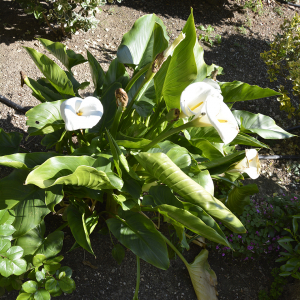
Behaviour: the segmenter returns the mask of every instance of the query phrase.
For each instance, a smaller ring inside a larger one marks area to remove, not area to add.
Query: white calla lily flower
[[[238,163],[231,169],[227,171],[232,173],[235,172],[246,173],[250,176],[249,177],[253,179],[257,179],[259,176],[261,172],[261,167],[260,162],[258,157],[258,153],[256,149],[246,149],[245,151],[246,157]]]
[[[228,144],[235,138],[239,131],[238,125],[232,113],[228,107],[223,101],[223,97],[221,94],[221,89],[215,88],[213,85],[206,82],[197,82],[190,85],[181,93],[180,104],[182,112],[186,117],[194,116],[193,123],[194,127],[202,127],[213,126],[218,132],[223,142]]]
[[[61,104],[60,109],[61,115],[65,123],[65,129],[68,131],[72,131],[80,129],[86,129],[94,127],[100,120],[103,114],[103,107],[100,101],[94,97],[90,96],[84,99],[77,97],[68,99]]]

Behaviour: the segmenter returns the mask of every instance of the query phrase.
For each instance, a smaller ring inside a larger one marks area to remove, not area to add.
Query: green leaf
[[[49,291],[51,295],[55,297],[55,296],[59,296],[62,292],[60,288],[59,283],[56,279],[52,278],[49,279],[48,278],[45,284],[45,289]]]
[[[0,253],[6,253],[7,250],[11,247],[11,243],[10,240],[2,238],[1,237],[0,244]]]
[[[199,206],[178,200],[168,187],[159,185],[161,186],[151,187],[149,193],[153,198],[156,205],[152,204],[155,210],[159,211],[160,213],[177,222],[181,224],[185,227],[194,232],[204,237],[221,244],[231,247],[224,234],[215,220],[211,217],[202,209]]]
[[[165,141],[158,144],[160,148],[153,148],[148,151],[148,152],[153,153],[165,153],[178,167],[182,169],[187,167],[191,165],[191,157],[189,153],[185,148],[173,143],[169,141]]]
[[[54,91],[47,86],[42,84],[41,85],[41,81],[36,81],[28,77],[27,76],[28,80],[27,79],[25,83],[32,91],[32,95],[36,98],[42,102],[50,102],[68,98],[66,95],[62,95],[57,92],[56,90]]]
[[[29,110],[26,114],[27,118],[26,124],[30,127],[28,129],[28,133],[30,136],[35,135],[39,135],[51,133],[57,130],[59,130],[65,127],[65,124],[61,116],[60,111],[60,105],[66,100],[60,100],[58,101],[42,103]]]
[[[69,205],[67,211],[67,215],[68,223],[70,227],[72,233],[77,243],[86,250],[90,253],[94,255],[94,253],[91,247],[91,244],[88,231],[85,222],[85,213],[83,208],[77,208],[73,205]]]
[[[38,287],[38,286],[37,282],[33,281],[30,280],[30,281],[25,282],[22,286],[23,290],[27,293],[35,293],[37,291]]]
[[[267,97],[281,95],[281,93],[279,93],[271,89],[267,88],[262,88],[258,86],[254,85],[252,86],[246,83],[245,83],[238,81],[235,81],[231,82],[220,82],[219,84],[221,88],[222,94],[224,98],[224,103],[231,102],[244,101],[249,100],[253,100]]]
[[[15,216],[10,212],[6,210],[0,210],[0,225],[1,225],[5,224],[10,225],[14,222],[15,218]]]
[[[139,68],[153,61],[157,54],[163,51],[168,45],[168,36],[165,27],[163,23],[157,16],[153,14],[149,14],[142,17],[137,20],[130,31],[124,35],[121,44],[118,49],[117,55],[120,62],[124,64],[135,65],[139,65]]]
[[[16,275],[20,275],[26,272],[27,264],[25,260],[21,258],[11,260],[8,258],[0,258],[0,274],[5,277],[7,277],[13,274]]]
[[[175,49],[172,56],[167,59],[154,78],[155,87],[157,98],[158,100],[163,96],[168,110],[175,108],[180,108],[180,95],[185,88],[197,78],[197,66],[194,51],[195,44],[198,43],[195,28],[193,15],[191,14],[182,31],[186,36]]]
[[[214,185],[211,177],[209,171],[208,173],[207,169],[196,174],[195,176],[191,177],[193,180],[201,186],[213,196],[214,194]]]
[[[117,108],[115,97],[115,90],[123,86],[119,82],[115,82],[107,88],[101,98],[101,104],[102,102],[104,112],[102,117],[99,123],[91,129],[88,130],[88,132],[95,133],[103,132],[105,128],[110,128],[111,124],[112,125]]]
[[[0,225],[0,236],[8,236],[13,234],[16,230],[12,225],[6,224],[2,224],[4,225]]]
[[[52,212],[56,211],[54,209],[55,205],[61,202],[64,196],[62,188],[64,187],[61,185],[55,185],[55,186],[48,188],[45,192],[45,204],[47,205],[48,209],[52,211]]]
[[[65,94],[73,96],[75,96],[73,89],[72,83],[71,82],[68,78],[65,72],[55,63],[45,55],[33,49],[28,47],[24,47],[42,73],[60,94]]]
[[[19,246],[14,246],[7,250],[7,251],[5,255],[8,259],[12,260],[16,260],[22,257],[24,252],[24,250]]]
[[[34,297],[35,300],[50,300],[51,298],[50,293],[47,291],[43,289],[39,289],[39,290],[35,292]]]
[[[30,231],[23,236],[22,236],[17,239],[16,240],[15,245],[21,246],[24,250],[24,256],[31,255],[33,255],[40,245],[43,243],[45,230],[45,226],[43,222],[35,228]]]
[[[0,209],[10,209],[22,201],[27,200],[34,200],[32,201],[44,199],[43,192],[33,185],[24,185],[25,180],[28,174],[28,170],[14,170],[11,174],[4,178],[0,180],[0,188],[1,192],[0,195]]]
[[[66,50],[66,46],[61,43],[57,42],[53,42],[49,40],[41,38],[37,38],[47,50],[52,54],[60,61],[61,61],[64,66],[70,71],[73,66],[86,62],[86,60],[81,54],[77,54],[72,50]]]
[[[38,165],[40,165],[46,161],[49,158],[57,155],[56,153],[52,152],[36,152],[32,153],[18,153],[10,155],[8,155],[0,157],[0,165],[2,165],[18,169],[32,169]]]
[[[125,252],[124,248],[119,244],[117,244],[113,247],[112,251],[112,255],[115,260],[116,260],[119,265],[120,265],[125,257]]]
[[[236,137],[230,144],[231,145],[235,145],[237,144],[242,145],[246,145],[254,147],[260,147],[269,149],[269,146],[250,136],[244,133],[240,132]]]
[[[276,125],[275,121],[271,118],[267,116],[260,114],[254,114],[246,111],[238,110],[234,110],[233,113],[242,132],[249,133],[255,133],[259,135],[265,139],[281,139],[293,137],[294,135],[287,132],[278,126]]]
[[[242,160],[245,156],[245,152],[244,150],[242,151],[238,151],[234,153],[221,158],[216,159],[212,161],[208,162],[201,163],[199,166],[200,169],[208,169],[211,175],[216,174],[221,174],[225,172],[232,164]]]
[[[19,151],[20,142],[21,142],[23,135],[20,133],[16,132],[6,133],[1,127],[0,129],[0,146],[1,144],[0,152],[0,156],[5,155],[7,155],[15,153]]]
[[[47,257],[45,258],[50,258],[55,256],[61,251],[63,244],[64,233],[61,231],[55,231],[51,233],[47,236],[47,237],[43,239],[42,243],[35,252],[35,254],[43,254]]]
[[[41,266],[46,259],[46,256],[43,254],[37,254],[33,257],[33,261],[32,262],[35,267],[37,267]]]
[[[102,68],[98,62],[94,57],[88,50],[87,52],[87,56],[91,73],[93,82],[95,87],[94,96],[101,96],[102,90],[101,90],[103,86],[105,79],[105,74]]]
[[[201,186],[184,173],[163,153],[144,153],[142,152],[135,155],[135,157],[139,163],[143,166],[148,173],[162,182],[171,188],[188,202],[199,206],[206,212],[214,218],[216,218],[222,221],[224,225],[234,232],[241,233],[246,231],[244,227],[237,217],[220,201],[214,197]]]
[[[62,291],[66,293],[72,293],[76,288],[74,280],[68,277],[63,277],[59,282],[59,286]]]
[[[110,63],[109,68],[105,75],[105,81],[104,79],[103,89],[104,93],[106,92],[107,88],[110,89],[111,85],[112,85],[118,82],[121,83],[121,87],[125,88],[129,80],[129,76],[123,64],[119,62],[118,58],[116,58]]]
[[[59,184],[73,185],[82,186],[95,189],[112,189],[116,188],[118,189],[122,188],[123,183],[121,179],[111,172],[106,173],[102,170],[98,170],[100,166],[102,158],[99,160],[86,156],[66,156],[62,157],[53,157],[49,159],[43,164],[31,172],[27,177],[26,184],[34,184],[42,188],[47,188]]]
[[[21,295],[20,293],[16,299],[17,300],[32,300],[34,299],[31,293],[21,293]]]
[[[149,263],[150,263],[157,267],[166,270],[169,266],[169,262],[167,248],[165,243],[159,232],[155,228],[152,222],[141,214],[130,211],[122,212],[121,218],[111,218],[106,221],[110,230],[119,241],[126,247],[130,249],[133,253]]]
[[[216,129],[212,126],[208,126],[210,127],[192,127],[187,129],[188,132],[191,140],[195,140],[200,139],[198,138],[204,139],[210,142],[222,143],[222,141],[219,134]]]
[[[240,186],[240,187],[236,186],[230,191],[228,195],[228,199],[226,203],[226,206],[233,212],[239,215],[243,214],[244,206],[250,204],[250,198],[249,196],[259,192],[259,190],[256,184],[249,184],[251,185]]]
[[[13,224],[16,230],[13,235],[14,238],[20,237],[41,223],[44,218],[50,211],[45,204],[45,192],[41,190],[37,190],[35,193],[35,199],[25,199],[21,201],[15,206],[13,208],[14,214],[16,218]]]
[[[200,150],[200,155],[207,158],[212,161],[216,159],[218,159],[224,157],[223,152],[222,154],[218,148],[217,149],[217,144],[213,144],[207,140],[206,139],[198,138],[189,141],[191,145],[192,145]]]

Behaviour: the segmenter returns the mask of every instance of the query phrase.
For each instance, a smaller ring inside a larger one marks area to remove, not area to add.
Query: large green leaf
[[[253,137],[241,132],[236,136],[236,138],[229,144],[231,145],[235,145],[237,144],[242,145],[246,145],[254,147],[258,147],[269,148],[269,146],[261,142]]]
[[[39,189],[39,188],[34,185],[24,185],[24,183],[28,174],[28,170],[14,170],[11,174],[4,178],[0,180],[0,209],[8,209],[12,208],[16,205],[22,201],[27,200],[31,200],[36,201],[44,199],[44,194]]]
[[[40,190],[35,193],[40,195],[40,199],[27,199],[18,203],[17,205],[13,207],[13,211],[15,216],[15,220],[13,224],[16,230],[13,235],[14,239],[25,234],[29,231],[34,228],[41,223],[44,218],[50,211],[45,204],[45,192],[42,190]]]
[[[189,153],[185,148],[173,143],[169,141],[165,141],[158,144],[159,148],[152,148],[147,152],[152,153],[165,153],[178,167],[182,169],[187,167],[191,165],[191,157]]]
[[[65,96],[63,96],[57,92],[55,92],[50,89],[46,86],[39,83],[39,82],[32,79],[28,77],[28,81],[25,82],[28,87],[32,90],[32,95],[42,102],[50,102],[60,100],[65,98]]]
[[[233,102],[258,99],[272,96],[281,95],[281,93],[279,93],[271,89],[267,88],[262,88],[258,86],[254,85],[252,86],[246,83],[245,83],[238,81],[235,81],[231,82],[220,82],[219,84],[221,88],[222,94],[224,98],[224,102]]]
[[[85,215],[84,208],[80,207],[78,208],[73,205],[69,205],[67,209],[67,219],[72,233],[77,243],[86,250],[90,253],[94,255],[94,253],[91,247],[91,245],[89,237],[89,233],[86,226],[85,221]]]
[[[60,60],[63,65],[70,71],[73,66],[86,62],[86,60],[81,54],[77,54],[72,50],[66,50],[66,46],[61,43],[57,42],[53,42],[49,40],[41,38],[37,38],[47,50],[52,54],[59,60]]]
[[[94,96],[101,96],[102,91],[101,90],[105,80],[105,74],[102,68],[98,62],[94,57],[88,50],[87,52],[87,56],[91,73],[93,82],[94,84],[95,91],[94,92]]]
[[[52,211],[53,212],[55,211],[54,208],[56,204],[60,203],[64,196],[62,188],[62,185],[56,185],[54,186],[49,188],[45,190],[45,204],[47,205],[48,209]]]
[[[215,220],[210,216],[202,209],[198,206],[190,203],[179,201],[174,195],[168,187],[159,185],[161,186],[151,187],[149,193],[153,198],[156,205],[152,205],[154,209],[158,211],[162,214],[181,224],[190,230],[206,238],[221,244],[231,247],[224,234]]]
[[[224,155],[219,149],[217,146],[217,142],[216,144],[212,143],[205,139],[201,138],[196,138],[198,139],[189,140],[190,144],[200,150],[200,155],[203,157],[205,157],[212,161],[216,159],[218,159],[224,157]]]
[[[65,124],[61,116],[60,111],[60,105],[66,100],[58,100],[58,101],[42,103],[29,110],[26,114],[27,118],[27,125],[29,126],[28,131],[29,135],[39,135],[51,133],[57,130],[64,128]]]
[[[87,130],[90,132],[98,133],[104,131],[105,128],[110,128],[113,122],[117,108],[115,96],[115,90],[123,86],[121,84],[120,82],[116,82],[109,86],[104,93],[101,98],[101,104],[102,102],[104,112],[99,123],[91,129]]]
[[[121,87],[125,88],[129,80],[129,76],[126,70],[124,65],[117,59],[119,58],[115,58],[111,63],[108,70],[105,75],[105,78],[103,86],[103,91],[105,92],[108,87],[109,89],[111,85],[117,82],[121,83]]]
[[[141,67],[153,61],[157,54],[163,51],[167,47],[169,38],[166,32],[166,29],[163,23],[156,15],[152,14],[153,15],[146,15],[138,19],[134,24],[131,30],[123,36],[121,44],[118,49],[117,55],[120,62],[124,64],[134,65],[138,65]]]
[[[38,165],[39,165],[43,163],[49,158],[57,155],[56,153],[52,152],[37,152],[33,153],[18,153],[10,155],[8,155],[0,157],[0,165],[2,165],[18,169],[32,169]]]
[[[199,206],[211,216],[222,221],[225,226],[226,226],[234,232],[246,232],[245,228],[239,220],[222,202],[215,198],[201,186],[178,168],[168,157],[168,156],[162,153],[144,153],[142,152],[134,156],[140,164],[144,167],[147,172],[168,186],[172,189],[187,201],[191,203]]]
[[[43,242],[44,238],[45,230],[45,226],[43,221],[42,223],[24,235],[16,239],[15,244],[16,245],[22,247],[23,250],[24,248],[24,256],[31,255],[33,255],[35,252]]]
[[[256,114],[245,111],[240,110],[236,110],[232,112],[235,117],[242,132],[249,133],[255,133],[259,135],[265,139],[281,139],[293,137],[294,135],[287,132],[278,126],[276,124],[274,120],[270,117],[260,114]]]
[[[1,144],[0,151],[0,156],[5,155],[7,155],[15,153],[19,151],[20,142],[21,142],[23,135],[20,133],[16,132],[6,133],[1,127],[0,129],[0,146]]]
[[[165,243],[159,232],[155,228],[151,220],[138,213],[130,211],[125,211],[119,216],[122,218],[111,218],[106,221],[110,230],[119,241],[126,247],[130,249],[133,253],[149,263],[150,263],[157,267],[166,270],[169,266],[168,251]]]
[[[24,47],[31,57],[37,66],[43,74],[48,80],[55,88],[60,94],[65,94],[73,96],[75,96],[73,89],[72,83],[71,82],[68,78],[65,72],[55,63],[45,55],[39,52],[34,49],[28,47]]]
[[[187,133],[188,132],[190,136],[190,140],[196,140],[200,138],[204,139],[210,142],[222,143],[222,141],[219,134],[216,129],[212,126],[208,126],[210,127],[192,127],[187,129]]]
[[[214,194],[214,185],[212,179],[208,170],[205,170],[198,173],[194,176],[191,178],[200,185],[213,196]]]
[[[208,169],[211,175],[212,174],[221,174],[225,172],[231,165],[237,162],[242,160],[245,156],[245,151],[237,151],[232,154],[219,158],[209,162],[205,162],[198,165],[199,169]]]
[[[122,188],[123,181],[112,172],[107,173],[100,168],[103,167],[105,171],[108,165],[103,166],[103,158],[96,159],[86,156],[65,156],[63,157],[53,157],[49,159],[43,164],[38,167],[29,174],[26,180],[26,184],[34,184],[43,189],[54,185],[61,184],[81,186],[96,189],[112,189],[116,188],[118,189]]]
[[[159,99],[163,96],[168,110],[175,108],[180,108],[180,95],[185,88],[197,78],[197,66],[194,51],[195,44],[198,43],[195,28],[193,15],[191,13],[182,31],[185,35],[185,37],[175,49],[173,54],[163,65],[154,78],[157,99]]]
[[[249,196],[259,192],[259,190],[256,184],[249,184],[251,185],[240,186],[240,187],[236,186],[232,189],[228,195],[228,198],[226,202],[226,206],[232,211],[238,214],[239,215],[243,213],[244,207],[246,205],[250,204],[250,198]]]

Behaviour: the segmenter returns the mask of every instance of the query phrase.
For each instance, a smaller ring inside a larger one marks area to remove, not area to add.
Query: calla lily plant
[[[253,136],[262,132],[270,138],[289,137],[293,136],[277,126],[271,118],[242,111],[231,112],[226,103],[247,100],[275,96],[277,92],[240,82],[220,83],[211,79],[214,66],[208,66],[203,60],[203,50],[198,42],[192,13],[178,38],[170,47],[165,26],[155,14],[142,16],[123,38],[116,57],[106,72],[91,53],[87,51],[87,59],[69,49],[65,50],[65,45],[40,38],[42,45],[63,64],[65,71],[48,57],[29,47],[25,48],[45,77],[37,82],[23,75],[23,81],[41,103],[26,113],[29,136],[41,134],[43,147],[52,150],[40,153],[17,153],[20,145],[12,145],[22,140],[19,133],[5,133],[0,129],[1,149],[0,164],[17,169],[7,177],[0,180],[0,212],[7,234],[1,241],[5,250],[0,253],[0,272],[2,277],[9,277],[9,288],[20,286],[20,275],[27,272],[31,281],[23,285],[18,299],[34,299],[40,291],[45,299],[74,291],[76,285],[69,277],[72,272],[60,266],[61,256],[57,256],[62,249],[64,234],[61,229],[68,225],[76,241],[71,250],[79,246],[92,254],[101,256],[100,252],[94,253],[90,236],[97,226],[103,226],[120,242],[113,247],[112,255],[120,264],[125,255],[124,247],[131,250],[136,256],[137,266],[137,283],[133,299],[137,300],[140,282],[140,259],[164,270],[170,266],[170,248],[187,266],[198,300],[216,299],[216,274],[210,269],[207,261],[208,250],[202,250],[193,263],[189,264],[182,253],[200,236],[207,243],[212,241],[233,249],[220,227],[219,222],[235,233],[245,233],[245,227],[234,212],[241,211],[246,203],[243,199],[257,192],[255,185],[245,187],[238,175],[226,180],[221,175],[227,172],[247,172],[251,178],[257,178],[261,172],[256,148],[267,147]],[[87,61],[90,68],[94,86],[93,96],[81,99],[78,91],[88,86],[87,82],[77,82],[71,68]],[[63,217],[64,224],[46,238],[43,218],[51,212]],[[216,197],[225,183],[223,194],[231,195],[229,203],[221,201]],[[172,237],[161,232],[159,225],[167,221]],[[245,151],[236,149],[237,141],[251,149]],[[131,69],[132,77],[126,72]],[[235,116],[241,125],[239,129]],[[14,224],[12,216],[18,220]],[[42,271],[44,262],[46,271]]]

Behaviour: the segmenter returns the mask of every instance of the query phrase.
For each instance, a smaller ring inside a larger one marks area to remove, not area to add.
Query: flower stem
[[[189,263],[188,265],[188,263],[181,253],[179,251],[171,242],[170,240],[169,242],[169,238],[168,240],[160,231],[160,233],[162,237],[165,241],[174,251],[179,257],[188,268]]]
[[[182,125],[178,127],[170,129],[170,131],[168,127],[160,134],[155,138],[154,138],[152,142],[145,146],[142,150],[142,152],[146,152],[151,148],[168,137],[176,133],[193,126],[192,122],[188,122],[188,123]],[[174,124],[173,122],[172,126]]]
[[[140,283],[140,258],[137,256],[136,255],[137,261],[137,277],[136,284],[135,293],[133,299],[134,300],[138,300],[138,295]]]
[[[152,63],[148,63],[148,64],[138,71],[131,79],[125,88],[125,91],[128,92],[136,81],[137,81],[137,79],[145,73],[149,68],[151,64]]]
[[[123,111],[123,107],[122,106],[118,106],[117,112],[116,112],[113,123],[111,127],[110,132],[113,138],[115,139],[119,124]]]

